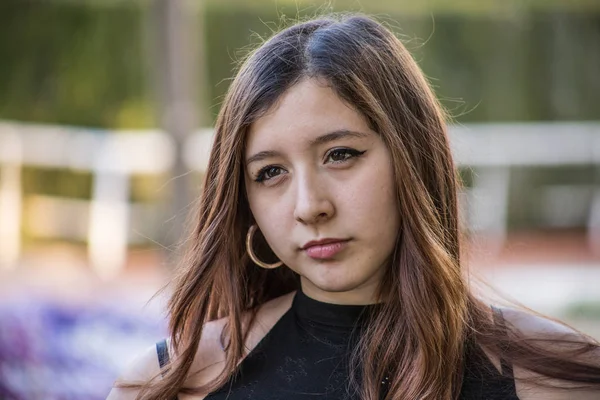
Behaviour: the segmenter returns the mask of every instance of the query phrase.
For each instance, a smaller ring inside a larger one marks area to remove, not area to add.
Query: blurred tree
[[[600,51],[600,2],[583,0],[563,2],[553,0],[521,2],[472,1],[468,0],[455,1],[409,2],[403,0],[374,2],[364,6],[365,11],[387,13],[381,17],[399,33],[416,56],[444,102],[459,121],[585,119],[599,119],[600,87]],[[158,125],[156,100],[152,95],[155,86],[149,54],[151,44],[144,34],[149,2],[116,0],[110,2],[80,1],[3,0],[0,7],[0,118],[117,128],[144,128]],[[357,5],[348,0],[337,1],[334,8],[308,1],[268,1],[212,0],[206,2],[205,15],[206,54],[208,85],[201,99],[209,99],[209,112],[213,121],[236,65],[248,47],[252,47],[272,32],[301,18],[332,10],[356,9]]]
[[[142,52],[140,7],[133,2],[121,4],[117,7],[93,7],[89,5],[58,2],[15,0],[3,0],[0,9],[0,118],[52,123],[102,127],[150,127],[155,124],[151,104],[148,100],[148,89]]]

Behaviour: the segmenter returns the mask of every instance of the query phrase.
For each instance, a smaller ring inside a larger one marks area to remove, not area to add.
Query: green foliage
[[[529,11],[524,9],[515,15],[442,14],[438,15],[391,14],[379,17],[398,34],[415,56],[450,113],[460,122],[481,121],[587,120],[600,118],[600,74],[600,53],[596,50],[600,45],[600,13],[576,13]],[[235,62],[244,52],[240,50],[259,43],[261,37],[268,37],[272,30],[324,10],[317,7],[299,8],[281,5],[277,14],[275,8],[264,11],[249,8],[229,9],[222,6],[208,7],[205,26],[208,39],[209,95],[214,116],[234,70]]]
[[[61,196],[82,199],[90,198],[92,187],[92,178],[91,173],[62,169],[42,169],[31,167],[24,167],[22,174],[23,189],[25,193],[34,193],[51,196]]]
[[[241,8],[260,11],[271,10],[275,8],[284,9],[288,12],[299,10],[331,8],[337,11],[342,10],[359,11],[369,13],[393,13],[399,15],[413,15],[420,16],[434,14],[438,15],[444,14],[475,15],[511,15],[517,13],[525,13],[531,11],[593,12],[600,12],[600,3],[596,0],[505,0],[501,1],[495,0],[430,0],[426,1],[404,0],[386,0],[368,1],[346,0],[257,0],[253,1],[241,0],[206,0],[210,7],[218,7],[228,9],[237,9]]]
[[[138,7],[100,8],[61,2],[40,2],[17,0],[3,0],[0,13],[0,118],[52,123],[102,127],[149,127],[154,123],[148,99],[148,91],[144,76],[144,61],[142,56],[141,23],[142,15]]]
[[[464,1],[452,2],[454,9],[445,8],[449,2],[378,2],[387,12],[379,17],[399,34],[416,57],[445,105],[458,121],[588,119],[598,119],[600,98],[600,57],[597,50],[600,43],[600,12],[572,12],[596,9],[587,1],[570,2],[570,12],[556,11],[558,3],[523,2],[519,8],[515,2]],[[156,126],[153,83],[148,73],[150,64],[148,36],[143,34],[147,28],[147,3],[122,0],[106,7],[90,2],[4,0],[0,8],[0,118],[40,122],[113,128],[140,128]],[[229,0],[224,2],[208,1],[202,21],[206,40],[205,60],[209,78],[202,95],[208,102],[209,112],[213,120],[240,59],[274,31],[297,20],[333,10],[369,10],[370,5],[358,6],[357,2],[339,1],[330,6],[328,2],[240,2]],[[495,13],[496,7],[513,11]],[[432,6],[436,14],[426,14]]]

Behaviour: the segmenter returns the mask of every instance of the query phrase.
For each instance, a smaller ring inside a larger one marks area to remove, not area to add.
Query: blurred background
[[[504,297],[563,320],[600,339],[600,3],[596,0],[477,0],[415,2],[406,0],[351,1],[133,0],[1,0],[0,5],[0,399],[104,399],[114,379],[134,355],[165,336],[168,289],[152,297],[167,282],[176,265],[177,245],[199,192],[211,142],[211,128],[239,59],[273,32],[302,18],[332,11],[361,11],[376,15],[399,35],[422,67],[453,119],[449,132],[465,186],[461,194],[464,221],[470,230],[465,259],[471,273],[486,280]]]

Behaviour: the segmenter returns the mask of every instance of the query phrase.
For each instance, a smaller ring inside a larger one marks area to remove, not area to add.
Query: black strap
[[[157,351],[158,359],[161,370],[168,364],[170,359],[169,356],[168,348],[166,339],[163,340],[156,343],[156,347]],[[164,371],[163,374],[164,376]]]
[[[170,359],[167,343],[166,339],[163,340],[156,343],[156,347],[158,359],[161,371],[161,373],[164,377],[166,371],[164,371],[164,367],[169,363]],[[178,399],[177,395],[174,399],[174,400],[178,400]]]
[[[507,330],[505,320],[502,311],[498,308],[494,306],[490,306],[493,312],[494,321],[496,325],[501,327],[506,334]],[[513,368],[512,364],[508,362],[505,358],[500,355],[501,371],[503,375],[513,378],[514,377],[513,372]]]

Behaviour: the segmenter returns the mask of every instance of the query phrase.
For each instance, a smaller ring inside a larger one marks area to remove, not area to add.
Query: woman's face
[[[307,78],[288,90],[272,110],[253,124],[248,135],[245,153],[245,181],[250,207],[257,224],[274,253],[290,268],[301,276],[302,289],[309,296],[321,301],[342,304],[367,304],[375,301],[374,295],[396,241],[400,224],[390,153],[378,134],[370,129],[364,117],[341,100],[332,89]]]

